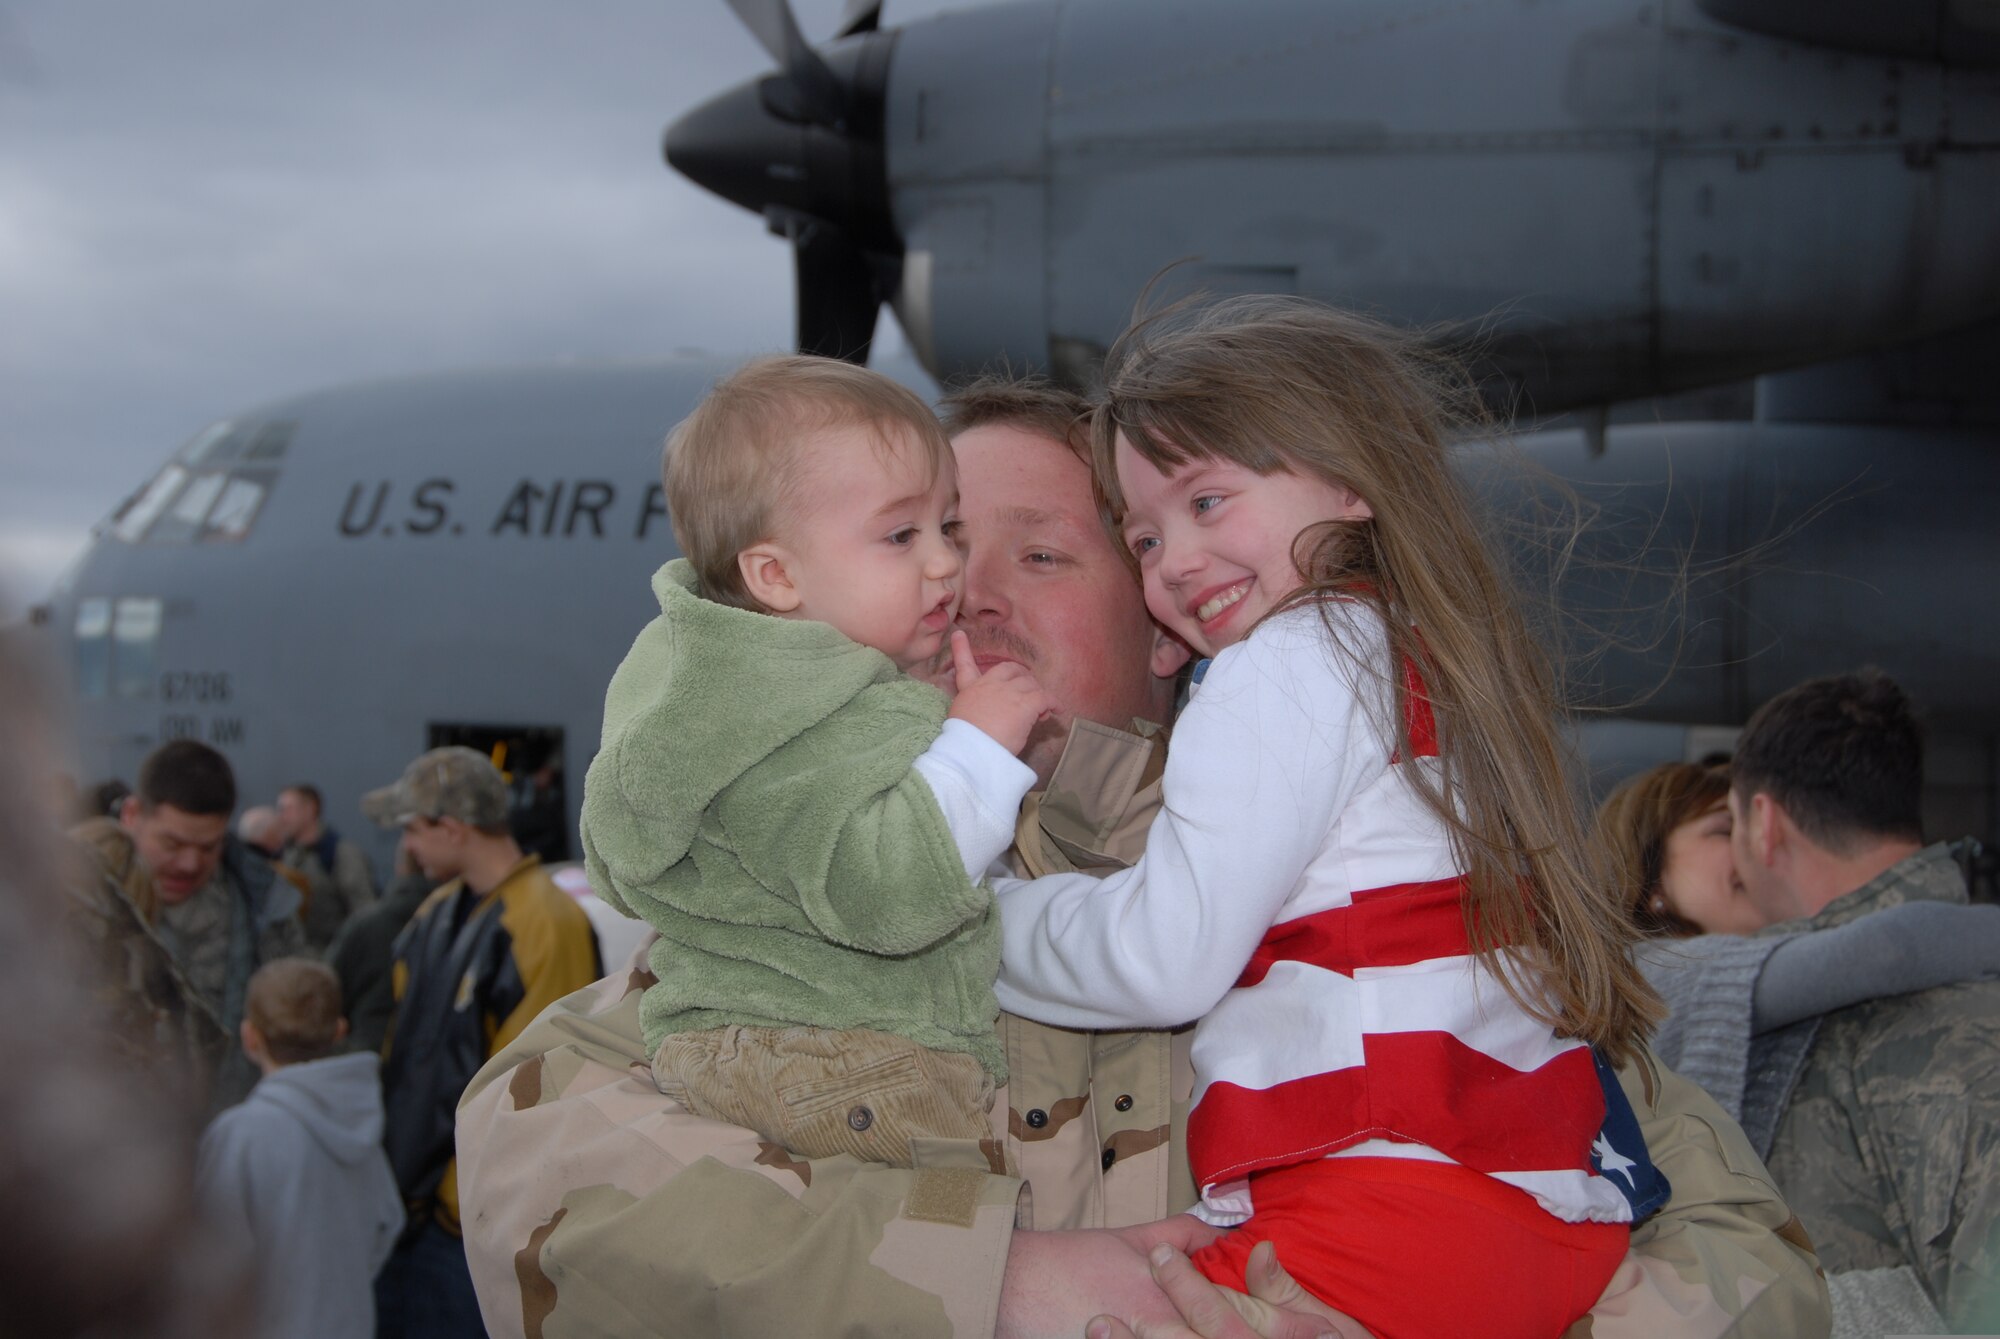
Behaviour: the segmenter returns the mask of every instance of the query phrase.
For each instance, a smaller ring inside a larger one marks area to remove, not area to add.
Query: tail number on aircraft
[[[641,540],[647,538],[655,522],[666,520],[662,487],[655,482],[643,490],[626,488],[622,507],[619,487],[609,480],[591,479],[542,481],[522,478],[515,484],[484,527],[486,535],[543,538],[603,538],[618,534]],[[410,488],[407,497],[398,498],[398,487],[392,481],[356,482],[350,487],[339,517],[339,533],[344,537],[464,535],[466,524],[454,516],[456,481],[444,478],[431,478]]]
[[[160,676],[160,700],[164,703],[220,704],[232,701],[233,688],[229,671],[208,672],[167,671]]]

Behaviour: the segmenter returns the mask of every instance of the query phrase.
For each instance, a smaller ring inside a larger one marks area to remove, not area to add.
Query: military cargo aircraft
[[[1658,722],[1727,725],[1797,678],[1873,661],[1902,678],[1933,713],[1939,828],[1995,834],[2000,783],[2000,551],[1988,538],[2000,480],[1994,364],[2000,327],[2000,12],[1958,5],[1762,0],[1266,0],[1256,5],[1090,0],[983,5],[885,29],[879,4],[850,4],[832,41],[813,46],[785,3],[734,2],[779,69],[683,115],[666,133],[669,162],[765,219],[794,249],[800,348],[863,358],[885,301],[927,369],[945,379],[1003,358],[1085,385],[1146,284],[1170,264],[1163,291],[1296,291],[1478,341],[1479,369],[1498,406],[1522,418],[1520,445],[1604,505],[1612,534],[1641,534],[1665,565],[1607,563],[1572,577],[1567,594],[1586,617],[1631,634],[1588,672],[1597,699]],[[722,365],[688,362],[476,372],[350,387],[271,404],[201,432],[102,526],[90,551],[36,615],[75,684],[80,774],[127,774],[160,739],[196,734],[227,750],[252,793],[275,790],[307,756],[341,827],[360,827],[352,799],[427,745],[462,741],[495,752],[531,803],[574,817],[609,672],[650,610],[642,576],[674,551],[657,483],[658,444]],[[1724,413],[1683,419],[1670,394],[1719,385]]]

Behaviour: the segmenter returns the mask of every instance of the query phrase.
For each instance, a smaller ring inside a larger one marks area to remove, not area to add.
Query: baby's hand
[[[953,631],[950,642],[957,688],[948,716],[970,723],[1017,756],[1025,746],[1034,724],[1053,710],[1052,702],[1029,670],[1015,662],[1002,662],[983,672],[977,666],[964,631]]]

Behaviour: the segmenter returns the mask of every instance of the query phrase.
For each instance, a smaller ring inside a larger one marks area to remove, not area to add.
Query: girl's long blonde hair
[[[1394,693],[1391,718],[1378,723],[1404,758],[1413,758],[1405,664],[1418,667],[1436,725],[1442,767],[1435,774],[1410,766],[1408,778],[1449,831],[1466,877],[1465,914],[1471,942],[1520,1004],[1563,1034],[1588,1040],[1622,1063],[1661,1014],[1661,1005],[1628,956],[1636,931],[1606,892],[1609,880],[1588,834],[1587,805],[1563,730],[1560,682],[1484,535],[1479,509],[1450,466],[1447,438],[1457,431],[1491,427],[1463,370],[1405,333],[1304,299],[1259,296],[1177,306],[1134,324],[1107,355],[1104,398],[1093,420],[1093,450],[1108,523],[1115,526],[1125,510],[1112,461],[1118,437],[1163,471],[1195,458],[1226,459],[1265,476],[1282,470],[1353,489],[1369,504],[1374,519],[1323,523],[1297,537],[1295,552],[1306,583],[1282,608],[1343,597],[1374,607],[1388,631],[1390,664],[1370,667]]]

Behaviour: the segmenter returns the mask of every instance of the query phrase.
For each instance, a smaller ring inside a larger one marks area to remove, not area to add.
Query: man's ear
[[[790,575],[790,568],[794,561],[793,555],[779,545],[766,541],[742,550],[737,557],[739,572],[748,594],[761,607],[777,615],[796,612],[802,601]]]
[[[239,1023],[239,1041],[244,1052],[253,1062],[262,1060],[266,1054],[264,1040],[258,1028],[246,1018]]]
[[[1767,867],[1775,864],[1789,824],[1789,818],[1779,803],[1768,792],[1756,792],[1750,796],[1748,806],[1752,852]]]
[[[120,824],[128,829],[132,828],[143,811],[143,804],[137,793],[125,797],[120,804],[117,818]]]
[[[1149,661],[1150,672],[1157,678],[1168,678],[1178,673],[1194,655],[1192,649],[1174,634],[1155,624],[1154,629],[1154,638]]]

